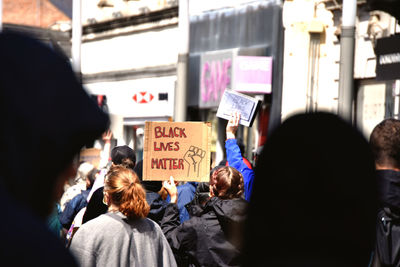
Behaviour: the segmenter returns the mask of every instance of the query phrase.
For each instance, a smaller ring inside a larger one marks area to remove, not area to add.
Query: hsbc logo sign
[[[152,102],[153,98],[154,100],[154,95],[148,92],[140,92],[133,95],[135,96],[132,97],[134,101],[135,102],[139,104],[146,104]]]
[[[176,76],[171,76],[169,77],[159,77],[156,79],[125,80],[103,83],[89,83],[84,85],[96,103],[101,101],[99,95],[104,95],[102,104],[105,104],[105,98],[107,98],[108,113],[124,117],[129,124],[143,123],[142,118],[153,118],[160,117],[160,118],[173,117]]]

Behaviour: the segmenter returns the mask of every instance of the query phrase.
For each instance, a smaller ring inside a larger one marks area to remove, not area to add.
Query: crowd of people
[[[142,160],[137,162],[135,152],[128,146],[110,147],[109,118],[90,98],[76,78],[66,58],[32,38],[13,33],[1,33],[0,38],[0,68],[4,74],[0,78],[1,109],[4,115],[1,143],[2,151],[0,182],[0,197],[4,212],[0,225],[0,256],[12,266],[308,266],[400,266],[400,120],[386,119],[375,127],[368,142],[357,129],[334,114],[320,112],[294,115],[272,132],[253,166],[243,158],[236,136],[240,118],[240,113],[233,113],[226,127],[226,160],[210,170],[209,183],[193,182],[177,183],[171,175],[170,181],[142,181]],[[102,136],[105,143],[102,162],[97,166],[77,160],[80,149]]]

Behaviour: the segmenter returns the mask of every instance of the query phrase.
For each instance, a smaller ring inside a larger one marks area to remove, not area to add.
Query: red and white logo
[[[154,97],[151,93],[145,92],[140,92],[136,94],[134,94],[133,99],[136,103],[143,104],[151,102],[154,98]]]

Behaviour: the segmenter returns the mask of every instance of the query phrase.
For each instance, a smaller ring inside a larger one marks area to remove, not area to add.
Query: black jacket
[[[175,255],[179,266],[240,266],[240,248],[242,228],[247,212],[247,202],[242,199],[223,200],[215,197],[209,200],[204,206],[186,206],[192,218],[180,225],[179,218],[179,211],[176,204],[168,204],[164,217],[161,223],[161,227]]]
[[[377,172],[378,194],[382,209],[378,212],[377,221],[377,237],[376,254],[380,262],[381,263],[376,262],[374,266],[400,266],[400,172],[389,170],[381,170]]]
[[[151,219],[155,222],[160,225],[162,219],[164,215],[165,210],[168,203],[162,199],[160,195],[157,193],[149,191],[147,191],[146,194],[146,200],[150,207],[150,209],[149,213],[147,217]]]
[[[103,203],[103,201],[104,193],[103,195],[104,186],[103,186],[94,191],[91,198],[87,205],[85,213],[83,216],[82,223],[83,224],[103,214],[107,213],[108,207],[107,205]]]

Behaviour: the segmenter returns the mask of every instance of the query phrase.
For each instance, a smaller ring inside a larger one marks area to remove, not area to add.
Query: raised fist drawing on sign
[[[193,146],[191,146],[184,156],[184,160],[188,163],[189,167],[188,168],[188,177],[199,176],[200,163],[205,156],[206,152],[200,148]]]

